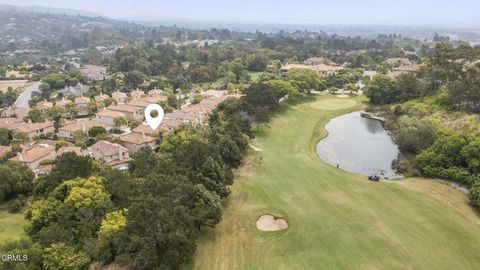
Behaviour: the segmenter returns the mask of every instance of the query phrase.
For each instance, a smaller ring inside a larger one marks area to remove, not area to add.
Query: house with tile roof
[[[102,140],[96,143],[88,148],[87,151],[88,155],[89,155],[95,159],[104,161],[108,165],[120,170],[128,170],[130,163],[132,159],[130,158],[128,149],[118,144]]]
[[[97,108],[101,108],[105,107],[105,100],[110,97],[109,96],[105,94],[102,93],[94,97],[94,99],[97,105]]]
[[[96,113],[96,117],[95,120],[97,123],[101,123],[111,127],[114,127],[115,125],[114,119],[118,117],[126,117],[123,113],[116,111],[107,109],[103,109]]]
[[[79,130],[86,132],[88,132],[92,127],[99,126],[105,128],[107,132],[110,132],[113,128],[103,123],[101,123],[91,120],[78,120],[74,122],[60,127],[59,126],[57,137],[69,140],[73,140],[75,132]]]
[[[41,161],[46,160],[54,160],[56,156],[55,152],[55,148],[49,145],[42,144],[37,146],[29,147],[25,148],[14,157],[9,160],[13,161],[20,162],[24,164],[29,168],[35,172],[39,167]]]
[[[88,115],[91,113],[90,104],[90,100],[88,97],[80,96],[81,97],[76,97],[74,100],[75,105],[78,111],[78,115],[83,115],[81,116]]]
[[[130,96],[134,99],[135,98],[140,98],[144,96],[145,96],[145,92],[142,91],[137,89],[137,90],[130,92]]]
[[[131,154],[135,154],[140,148],[144,147],[148,147],[152,149],[156,149],[158,146],[157,141],[158,143],[158,139],[154,137],[146,135],[145,133],[130,132],[119,137],[120,143],[122,145],[127,148],[130,152]]]
[[[118,105],[124,104],[128,103],[127,102],[128,97],[126,93],[120,92],[118,89],[117,91],[112,93],[112,98],[115,99],[115,100]]]
[[[108,106],[108,109],[114,111],[124,114],[127,119],[127,120],[132,121],[140,120],[141,122],[144,118],[144,108],[136,106],[128,105],[129,104],[125,104],[121,105],[114,105]]]

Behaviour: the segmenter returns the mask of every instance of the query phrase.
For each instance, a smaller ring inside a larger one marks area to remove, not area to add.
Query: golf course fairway
[[[372,182],[360,175],[346,172],[331,166],[320,160],[315,151],[316,143],[327,135],[324,126],[331,118],[363,108],[362,98],[339,98],[329,95],[320,95],[295,104],[283,104],[274,114],[270,122],[260,128],[242,165],[235,173],[235,183],[231,188],[232,192],[225,203],[223,219],[214,229],[203,229],[194,261],[189,265],[189,269],[415,269],[480,269],[480,215],[469,205],[467,195],[435,181],[420,178],[391,181]],[[256,222],[264,213],[283,218],[288,222],[288,229],[272,232],[261,232],[256,227]]]

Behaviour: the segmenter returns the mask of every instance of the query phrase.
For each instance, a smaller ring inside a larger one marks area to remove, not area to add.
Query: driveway
[[[41,84],[41,82],[37,82],[32,85],[24,90],[19,96],[16,101],[15,100],[14,106],[18,108],[23,108],[28,109],[30,108],[29,103],[29,99],[30,101],[33,92],[37,92],[39,91],[39,87]]]

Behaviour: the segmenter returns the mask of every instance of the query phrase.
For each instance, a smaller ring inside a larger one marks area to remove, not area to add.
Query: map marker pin
[[[151,104],[146,107],[146,108],[144,112],[145,117],[148,124],[152,129],[152,130],[156,130],[161,123],[163,119],[164,115],[164,111],[162,107],[160,105],[156,104]],[[151,113],[152,111],[157,111],[157,116],[152,118]]]

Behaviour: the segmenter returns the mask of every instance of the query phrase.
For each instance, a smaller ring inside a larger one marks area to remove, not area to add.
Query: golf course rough
[[[268,125],[261,126],[252,144],[263,151],[250,150],[242,165],[236,172],[231,194],[225,202],[223,220],[213,229],[202,229],[195,258],[187,269],[479,269],[480,259],[480,217],[468,203],[468,198],[460,192],[436,181],[417,178],[394,181],[372,182],[360,175],[346,172],[326,164],[319,159],[315,151],[316,143],[327,135],[324,126],[331,118],[353,111],[361,110],[364,106],[362,97],[338,99],[330,95],[323,95],[293,104],[284,104],[276,111]],[[267,233],[256,229],[256,220],[265,213],[278,217],[288,217],[288,229]]]

